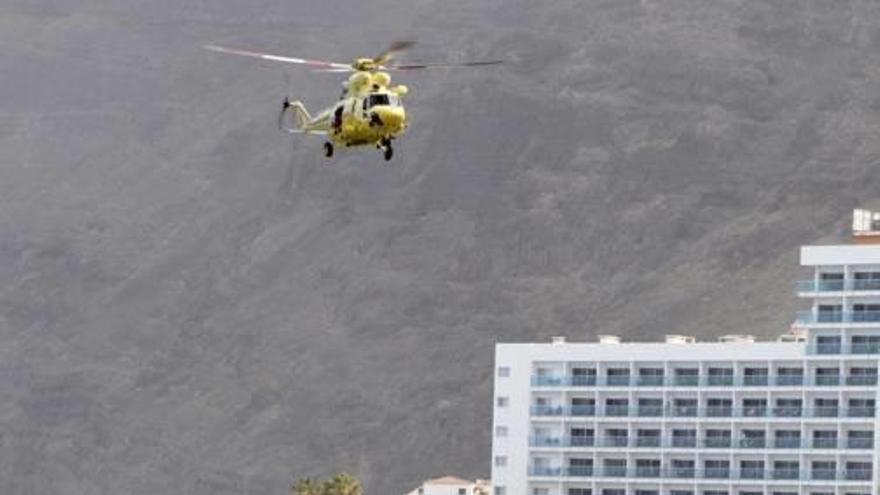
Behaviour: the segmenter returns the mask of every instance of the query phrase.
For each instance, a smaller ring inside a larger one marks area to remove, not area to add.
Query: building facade
[[[600,337],[600,343],[569,343],[558,337],[552,343],[496,345],[492,475],[495,495],[880,495],[880,453],[873,433],[877,429],[878,363],[880,356],[880,235],[875,221],[864,228],[864,213],[858,215],[853,245],[802,247],[801,264],[811,269],[811,278],[797,283],[796,291],[810,308],[798,314],[792,330],[773,342],[757,342],[749,336],[728,336],[719,342],[699,343],[688,337],[668,336],[664,343],[623,343],[611,336]]]

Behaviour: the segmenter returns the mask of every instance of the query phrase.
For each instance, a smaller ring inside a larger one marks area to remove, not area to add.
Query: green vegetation
[[[291,495],[362,495],[363,492],[360,481],[356,478],[345,473],[341,473],[324,481],[317,480],[306,477],[299,480],[291,487]]]

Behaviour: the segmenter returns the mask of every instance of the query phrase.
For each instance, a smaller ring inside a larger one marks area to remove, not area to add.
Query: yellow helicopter
[[[413,41],[400,41],[394,43],[376,58],[359,58],[350,64],[295,58],[206,44],[206,49],[218,52],[246,56],[272,61],[304,65],[321,72],[353,72],[343,84],[342,95],[334,105],[312,116],[302,102],[284,99],[278,122],[280,130],[292,134],[305,134],[326,136],[324,147],[325,156],[332,157],[336,146],[353,147],[374,145],[382,151],[385,159],[390,160],[394,154],[391,141],[402,134],[408,126],[407,116],[402,101],[409,91],[405,85],[391,86],[390,71],[406,71],[439,67],[478,66],[499,64],[502,60],[479,61],[455,63],[413,64],[389,65],[390,61],[398,54],[413,45]]]

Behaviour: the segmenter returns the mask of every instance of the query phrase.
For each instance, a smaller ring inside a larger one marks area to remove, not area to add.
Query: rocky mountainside
[[[773,336],[787,329],[798,304],[793,295],[799,244],[844,239],[853,206],[877,206],[880,157],[880,6],[873,1],[625,0],[531,2],[526,0],[225,1],[13,0],[0,8],[0,337],[0,494],[282,494],[294,477],[347,470],[362,477],[370,494],[400,494],[427,477],[448,473],[474,477],[489,473],[492,355],[496,341],[542,340],[559,333],[581,341],[603,332],[652,341],[675,332],[710,339],[729,332]],[[407,60],[508,58],[500,68],[403,74],[413,126],[388,166],[377,152],[345,154],[329,163],[321,157],[320,140],[288,138],[274,129],[276,112],[286,92],[317,108],[338,95],[339,77],[205,52],[205,42],[340,60],[372,54],[397,38],[419,39]]]

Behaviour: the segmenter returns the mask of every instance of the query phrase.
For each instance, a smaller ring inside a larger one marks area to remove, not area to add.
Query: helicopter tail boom
[[[282,110],[279,116],[279,128],[283,131],[288,133],[323,134],[327,133],[322,130],[312,128],[313,118],[308,111],[302,102],[298,101],[291,102],[285,97]]]

